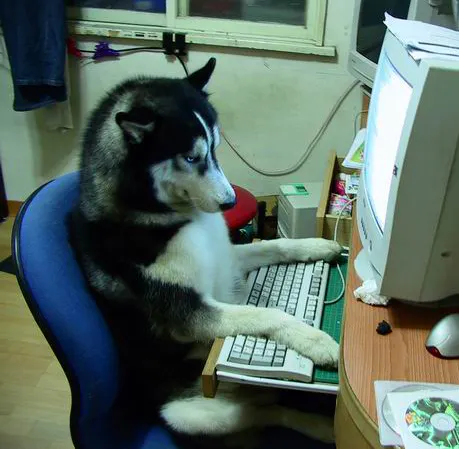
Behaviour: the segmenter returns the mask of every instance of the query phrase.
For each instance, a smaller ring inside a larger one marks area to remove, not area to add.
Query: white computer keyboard
[[[320,328],[329,271],[329,264],[322,261],[312,263],[298,263],[275,265],[260,268],[250,274],[248,281],[251,286],[250,291],[246,299],[246,304],[258,307],[271,307],[280,309],[315,327]],[[226,337],[216,365],[217,370],[238,374],[261,377],[311,382],[313,373],[313,362],[285,346],[270,340],[248,336]]]

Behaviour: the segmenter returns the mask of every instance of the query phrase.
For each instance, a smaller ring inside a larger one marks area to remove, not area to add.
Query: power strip
[[[125,38],[143,40],[150,40],[163,41],[163,33],[167,32],[166,29],[158,27],[148,27],[136,25],[128,25],[116,24],[116,27],[102,22],[89,22],[69,20],[68,22],[68,26],[70,34],[79,35],[98,36],[114,38]]]

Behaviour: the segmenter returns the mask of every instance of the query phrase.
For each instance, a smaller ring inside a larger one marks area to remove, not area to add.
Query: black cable
[[[133,52],[140,51],[144,51],[146,50],[160,52],[164,53],[164,49],[160,47],[131,47],[133,48],[117,49],[112,49],[115,51],[119,53]],[[94,54],[97,52],[93,50],[85,50],[77,48],[77,50],[81,52],[82,53],[87,53]]]
[[[179,54],[174,54],[175,56],[179,61],[182,66],[187,77],[189,76],[188,68],[187,67],[184,61]]]
[[[140,51],[149,51],[161,53],[165,53],[164,49],[160,47],[129,47],[131,48],[119,49],[112,49],[120,53],[126,53],[130,52],[132,53]],[[180,63],[183,68],[185,73],[188,78],[189,72],[185,62],[179,54],[174,54],[174,55]],[[92,50],[86,50],[75,48],[82,53],[96,54],[96,51]]]
[[[133,48],[120,49],[115,51],[122,53],[129,52],[142,51],[146,50],[160,52],[164,52],[164,49],[160,47],[131,47]]]

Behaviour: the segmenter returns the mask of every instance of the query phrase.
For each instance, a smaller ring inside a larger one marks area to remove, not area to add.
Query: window
[[[326,9],[326,0],[67,0],[71,31],[77,34],[84,34],[145,39],[161,39],[163,30],[186,34],[186,42],[193,43],[273,50],[334,56],[335,48],[323,45]]]

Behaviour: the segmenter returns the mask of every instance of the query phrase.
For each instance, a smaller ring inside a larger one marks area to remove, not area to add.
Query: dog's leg
[[[337,242],[320,238],[312,238],[308,239],[279,239],[244,245],[234,245],[235,259],[240,265],[243,272],[247,273],[262,266],[281,263],[298,262],[296,261],[310,262],[318,260],[332,261],[338,257],[341,251],[341,247]]]
[[[333,420],[328,417],[298,411],[276,405],[259,403],[257,399],[247,395],[236,385],[218,392],[218,396],[212,399],[202,397],[198,391],[193,395],[185,394],[171,400],[161,407],[160,413],[165,422],[175,431],[189,435],[196,435],[219,436],[233,434],[251,429],[258,429],[273,426],[279,426],[286,427],[318,440],[329,443],[333,442]]]
[[[233,336],[241,334],[266,337],[282,344],[309,358],[316,364],[321,365],[336,367],[338,363],[339,347],[335,340],[326,333],[303,323],[294,317],[278,309],[260,308],[227,304],[219,302],[211,298],[202,298],[205,304],[194,314],[187,326],[189,337],[196,341],[207,341],[219,337]]]

